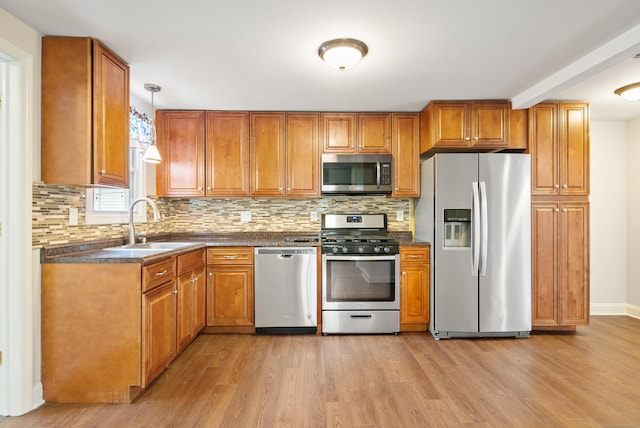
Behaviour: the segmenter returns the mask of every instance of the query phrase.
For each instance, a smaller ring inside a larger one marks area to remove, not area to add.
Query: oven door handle
[[[361,261],[359,260],[368,261],[395,260],[395,255],[386,255],[382,256],[372,255],[367,256],[345,255],[326,255],[326,260],[336,260],[357,261]]]

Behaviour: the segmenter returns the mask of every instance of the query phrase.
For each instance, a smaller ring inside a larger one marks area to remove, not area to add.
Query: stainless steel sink
[[[115,247],[103,248],[107,251],[129,251],[139,253],[143,253],[152,254],[164,251],[184,248],[193,245],[193,243],[187,242],[149,242],[147,243],[142,243],[128,244]]]

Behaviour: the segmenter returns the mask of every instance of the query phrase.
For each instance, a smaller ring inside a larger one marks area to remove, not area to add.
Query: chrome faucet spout
[[[154,221],[160,220],[161,216],[157,206],[154,201],[146,197],[142,197],[134,200],[131,204],[129,208],[129,214],[128,237],[128,244],[134,244],[136,239],[135,232],[133,217],[133,211],[136,204],[143,201],[148,203],[152,207],[154,216]]]

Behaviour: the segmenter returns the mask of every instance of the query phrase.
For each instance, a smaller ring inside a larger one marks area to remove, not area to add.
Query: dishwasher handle
[[[318,252],[316,247],[257,247],[253,250],[255,255],[276,255],[280,258],[290,258],[294,255],[306,255],[310,254],[314,255]]]

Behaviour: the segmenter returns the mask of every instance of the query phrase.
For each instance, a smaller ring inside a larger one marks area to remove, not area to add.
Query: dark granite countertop
[[[183,242],[192,244],[176,249],[161,249],[140,253],[125,249],[114,251],[113,247],[125,245],[125,238],[119,239],[99,240],[81,243],[46,246],[41,249],[41,263],[132,263],[147,264],[200,248],[226,246],[277,247],[300,246],[319,246],[319,234],[275,232],[251,232],[217,233],[188,232],[184,233],[167,233],[148,236],[147,242]],[[390,232],[391,237],[399,241],[401,246],[431,246],[428,242],[413,240],[410,232]]]

